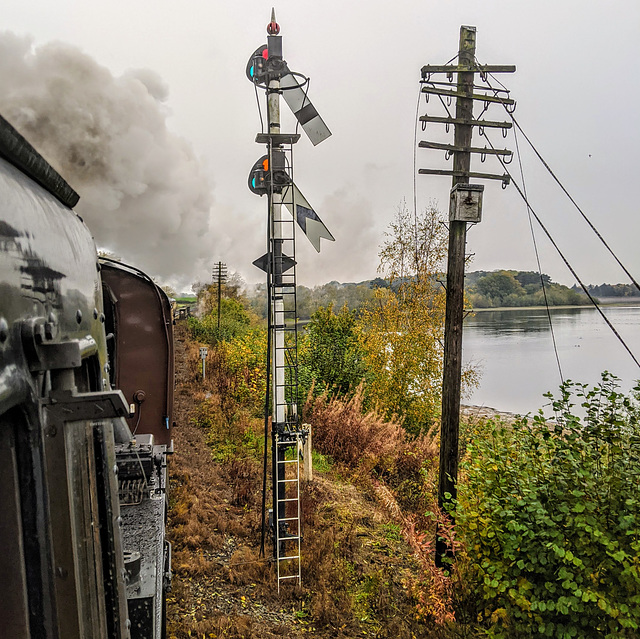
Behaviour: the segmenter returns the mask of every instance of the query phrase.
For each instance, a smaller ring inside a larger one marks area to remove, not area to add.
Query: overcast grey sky
[[[516,64],[517,73],[500,77],[519,104],[515,116],[560,178],[636,277],[640,276],[636,156],[640,141],[637,119],[640,94],[639,54],[640,3],[635,0],[584,1],[564,0],[491,0],[363,2],[282,0],[275,6],[289,68],[311,77],[309,96],[334,134],[315,149],[303,136],[295,151],[296,183],[336,237],[318,256],[303,236],[298,241],[299,282],[310,285],[331,280],[357,281],[375,276],[378,244],[402,197],[412,206],[414,125],[421,65],[445,63],[457,53],[460,24],[477,26],[477,58],[484,64]],[[194,181],[192,195],[180,196],[183,208],[175,221],[170,217],[181,205],[170,199],[165,211],[157,196],[144,202],[127,193],[126,223],[119,227],[118,216],[101,222],[95,206],[87,218],[99,244],[111,246],[124,257],[166,280],[183,283],[208,276],[209,265],[220,258],[251,282],[262,278],[251,262],[264,252],[266,201],[247,191],[248,170],[264,150],[253,141],[260,127],[253,87],[244,76],[248,56],[265,41],[272,1],[114,0],[102,3],[73,0],[4,0],[0,29],[31,38],[35,49],[54,40],[75,46],[111,72],[88,86],[111,86],[137,93],[129,79],[139,79],[161,103],[171,135],[139,159],[152,165],[166,155],[184,163],[168,182],[180,189],[186,181]],[[526,211],[514,188],[485,182],[484,221],[469,232],[469,251],[476,254],[471,269],[536,268]],[[530,200],[586,283],[626,281],[611,259],[589,239],[586,227],[528,152],[522,155]],[[418,207],[436,199],[442,206],[447,204],[451,178],[417,176]],[[539,233],[543,270],[562,283],[573,284],[573,279]],[[418,150],[417,168],[443,165],[441,152]],[[189,239],[167,243],[153,227],[155,215],[168,217],[158,223],[167,237],[189,233]],[[0,91],[0,107],[13,90],[6,67]],[[418,139],[442,139],[442,129],[431,125]],[[473,168],[501,173],[500,167],[489,160]],[[140,146],[133,140],[118,150],[122,158]],[[493,144],[514,148],[513,135],[505,141],[494,134]],[[434,100],[420,105],[420,114],[437,112]],[[499,108],[491,107],[489,119],[504,119]],[[170,245],[181,253],[177,261],[167,257]],[[288,118],[284,128],[294,129],[294,119]],[[0,58],[0,75],[9,62]],[[123,200],[117,198],[109,206],[116,209]],[[149,210],[136,212],[138,203]],[[156,118],[142,112],[140,119]]]

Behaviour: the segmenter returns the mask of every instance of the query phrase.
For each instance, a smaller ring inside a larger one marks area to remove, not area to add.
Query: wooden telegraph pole
[[[509,176],[471,172],[471,153],[510,156],[512,151],[472,147],[473,126],[507,129],[511,127],[511,122],[493,122],[473,119],[474,100],[481,100],[487,105],[494,101],[511,107],[515,102],[488,87],[479,89],[488,93],[474,93],[476,73],[486,80],[487,73],[514,72],[515,66],[496,66],[478,65],[475,58],[476,44],[476,27],[462,26],[460,30],[459,52],[457,65],[429,66],[422,67],[422,91],[456,100],[455,118],[422,116],[420,121],[453,124],[455,128],[453,145],[419,142],[419,147],[442,150],[453,156],[453,170],[420,169],[419,174],[452,175],[447,278],[440,453],[438,500],[441,508],[453,504],[457,495],[459,428],[462,358],[462,331],[464,308],[465,255],[467,224],[480,222],[483,186],[469,184],[470,178],[502,180],[504,186],[509,183]],[[457,74],[457,84],[455,90],[444,89],[429,80],[433,73]],[[436,542],[436,560],[440,564],[449,551],[439,535]],[[449,514],[453,517],[453,509],[448,507]]]
[[[219,261],[214,267],[212,274],[212,278],[217,281],[217,323],[218,337],[219,335],[221,320],[221,297],[222,285],[226,279],[227,275],[227,265]]]

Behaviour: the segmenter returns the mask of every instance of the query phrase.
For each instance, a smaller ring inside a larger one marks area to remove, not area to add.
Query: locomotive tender
[[[12,639],[155,639],[164,638],[164,595],[170,584],[170,546],[165,539],[167,456],[171,451],[173,388],[173,343],[171,307],[165,294],[146,275],[131,267],[98,258],[91,233],[73,209],[79,196],[10,124],[0,116],[0,636]]]

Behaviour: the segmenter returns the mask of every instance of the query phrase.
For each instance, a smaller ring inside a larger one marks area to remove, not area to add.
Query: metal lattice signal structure
[[[258,48],[252,55],[247,66],[247,76],[253,84],[266,90],[268,133],[257,134],[256,142],[266,145],[267,153],[256,162],[250,172],[248,186],[255,194],[268,196],[268,245],[266,254],[253,263],[266,272],[269,309],[270,365],[272,419],[272,475],[273,497],[272,524],[274,559],[276,565],[278,592],[282,583],[301,584],[301,577],[300,455],[307,432],[302,428],[298,410],[297,314],[296,289],[295,227],[297,223],[316,249],[320,251],[320,238],[335,239],[293,182],[292,167],[293,146],[299,139],[299,134],[283,134],[280,130],[280,98],[281,94],[314,146],[332,135],[309,100],[304,89],[308,80],[300,82],[301,74],[291,72],[282,56],[282,41],[272,9],[271,21],[267,27],[268,43]]]

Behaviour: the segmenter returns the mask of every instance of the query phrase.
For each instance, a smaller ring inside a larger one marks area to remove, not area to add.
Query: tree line
[[[551,280],[549,275],[531,271],[498,270],[494,271],[476,271],[465,274],[465,291],[469,305],[473,308],[521,307],[542,306],[574,306],[590,304],[587,296],[575,287],[571,288]],[[297,286],[297,318],[307,322],[319,308],[326,308],[331,304],[336,310],[345,306],[358,313],[376,299],[376,289],[390,289],[395,295],[407,283],[411,276],[404,274],[393,278],[380,277],[356,283],[343,283],[335,281],[313,287]],[[593,296],[620,297],[633,295],[632,285],[618,284],[614,285],[604,284],[597,286],[589,286],[588,289]],[[259,317],[266,318],[266,285],[260,284],[247,292],[248,304]],[[429,274],[430,282],[437,285],[446,278],[444,273],[438,271]]]

